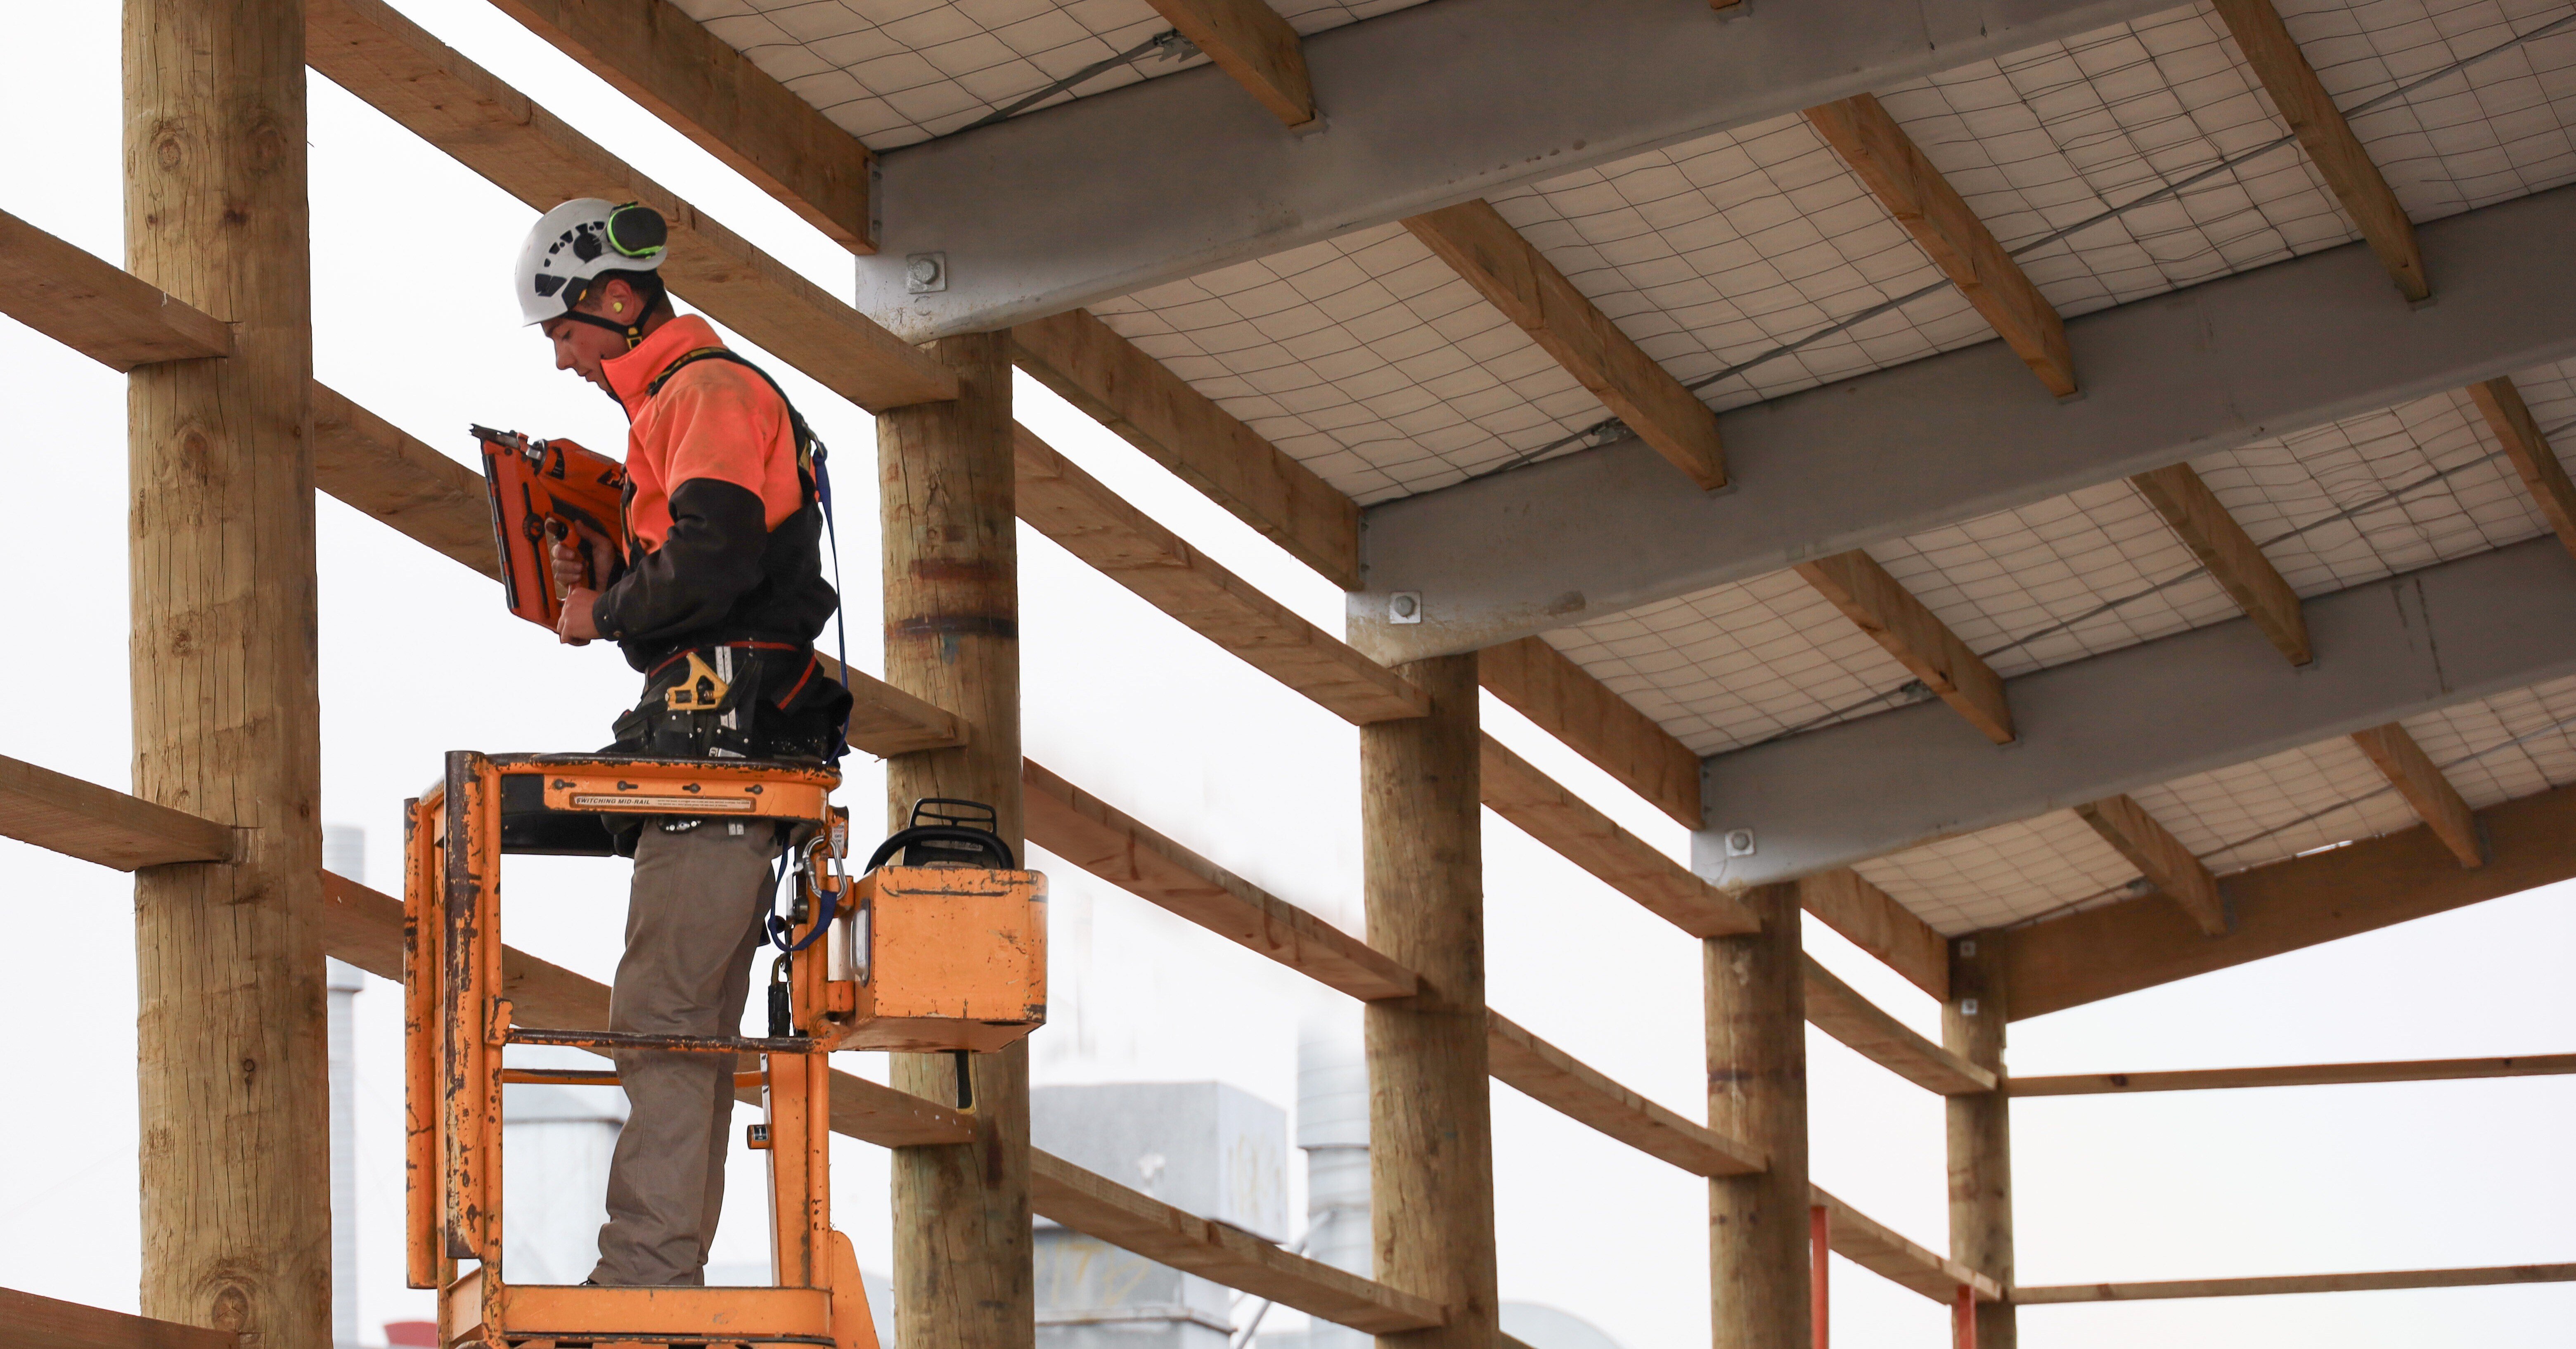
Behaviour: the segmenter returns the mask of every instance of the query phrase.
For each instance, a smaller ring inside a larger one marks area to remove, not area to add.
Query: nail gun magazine
[[[549,550],[550,541],[587,535],[606,541],[610,554],[622,565],[626,546],[624,515],[625,473],[622,464],[564,439],[540,440],[476,425],[470,428],[481,444],[507,608],[514,614],[553,631],[561,618],[561,598],[553,582]],[[588,573],[584,584],[602,589],[609,577]],[[584,547],[586,571],[598,571],[590,548]]]

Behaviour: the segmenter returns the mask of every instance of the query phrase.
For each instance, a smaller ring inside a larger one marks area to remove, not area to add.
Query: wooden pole
[[[2008,1094],[2000,1088],[1994,1092],[1946,1097],[1951,1245],[1952,1259],[2010,1289],[2014,1275]],[[2006,1020],[2005,944],[1996,933],[1959,938],[1952,943],[1950,995],[1942,1010],[1945,1047],[2003,1079]],[[1988,1349],[2016,1349],[2016,1311],[2010,1302],[1975,1303],[1972,1344]]]
[[[903,826],[916,799],[933,796],[972,799],[995,807],[1001,834],[1024,863],[1011,388],[1008,338],[981,333],[939,340],[924,347],[959,377],[956,401],[910,406],[878,415],[887,683],[962,716],[968,724],[965,745],[897,755],[886,760],[889,828]],[[1027,1049],[1025,1042],[970,1059],[973,1143],[896,1149],[893,1164],[895,1299],[899,1335],[906,1349],[1028,1349],[1034,1342]],[[895,1054],[891,1085],[945,1103],[959,1102],[958,1063],[949,1055]]]
[[[130,374],[128,419],[133,783],[136,796],[238,829],[233,860],[142,868],[136,882],[142,1268],[139,1310],[147,1317],[230,1331],[264,1346],[327,1345],[331,1334],[326,998],[323,957],[309,915],[321,903],[309,279],[303,3],[299,0],[126,0],[122,42],[128,270],[232,326],[232,356],[140,367]]]
[[[1368,944],[1422,977],[1416,996],[1366,1003],[1365,1022],[1370,1083],[1372,1219],[1378,1281],[1447,1306],[1447,1324],[1434,1329],[1379,1337],[1379,1343],[1414,1349],[1492,1349],[1500,1334],[1494,1229],[1481,860],[1477,658],[1470,653],[1403,664],[1396,672],[1427,693],[1432,710],[1424,717],[1361,727],[1362,812]]]
[[[1798,887],[1792,883],[1755,887],[1741,897],[1763,926],[1756,933],[1706,939],[1704,952],[1710,1128],[1766,1149],[1770,1167],[1763,1173],[1711,1179],[1711,1250],[1714,1349],[1771,1349],[1806,1344],[1811,1339],[1808,1160],[1803,975]]]

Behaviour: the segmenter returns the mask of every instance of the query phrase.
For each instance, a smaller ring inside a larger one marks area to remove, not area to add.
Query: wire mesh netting
[[[1854,869],[1937,930],[1948,936],[2005,925],[2069,898],[2107,894],[2117,897],[2136,875],[2135,868],[2072,811],[2057,812],[1940,841],[1855,865]]]
[[[1600,403],[1527,335],[1400,225],[1385,225],[1094,305],[1093,314],[1287,453],[1363,504],[1454,483],[1511,458],[1520,444],[1537,443],[1599,417]]]
[[[875,149],[891,149],[961,129],[1057,81],[1128,51],[1172,26],[1143,0],[674,0],[681,9],[844,128]],[[1273,0],[1273,6],[1301,33],[1317,32],[1417,4],[1423,0]],[[1073,88],[1030,106],[1034,110],[1204,63],[1205,57],[1191,54],[1174,59],[1151,55],[1111,65]]]
[[[2576,705],[2576,678],[2568,678],[2407,719],[2403,724],[2472,808],[2483,808],[2576,781]]]
[[[2419,822],[2402,797],[2387,789],[2388,781],[2349,737],[2336,738],[2138,790],[2131,797],[2218,875],[2354,839],[2410,827]]]

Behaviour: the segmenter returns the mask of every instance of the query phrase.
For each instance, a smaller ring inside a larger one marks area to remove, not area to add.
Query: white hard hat
[[[526,326],[565,316],[587,291],[589,282],[604,272],[657,271],[666,254],[667,224],[658,212],[637,203],[616,204],[600,197],[570,200],[545,213],[526,236],[515,271],[514,287]]]

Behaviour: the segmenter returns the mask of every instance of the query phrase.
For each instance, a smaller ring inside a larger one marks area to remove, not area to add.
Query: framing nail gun
[[[564,439],[542,440],[476,425],[470,428],[481,444],[507,608],[513,613],[551,631],[557,628],[562,606],[552,575],[549,543],[587,535],[605,540],[612,556],[623,562],[627,542],[623,514],[626,477],[622,464]],[[604,583],[590,548],[582,545],[586,586],[596,589]]]

